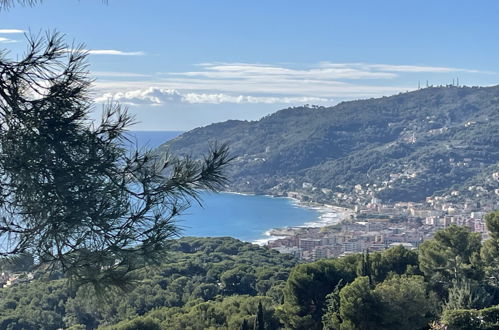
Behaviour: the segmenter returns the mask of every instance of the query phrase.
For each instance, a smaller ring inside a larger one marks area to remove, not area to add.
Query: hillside
[[[498,329],[499,289],[493,275],[497,274],[499,211],[486,216],[492,234],[490,239],[481,244],[479,235],[464,227],[450,226],[422,244],[418,250],[408,250],[400,245],[380,252],[349,254],[340,258],[319,260],[311,263],[300,263],[293,257],[228,237],[208,238],[186,237],[168,242],[165,247],[163,259],[157,264],[138,269],[131,274],[133,281],[124,287],[95,291],[88,287],[76,287],[56,271],[50,272],[39,269],[31,273],[18,269],[19,273],[11,273],[19,280],[0,289],[0,329],[12,330],[65,329],[73,330],[200,329],[311,329],[405,329],[412,330],[427,329],[430,322],[437,321],[441,330],[445,324],[449,329]]]
[[[231,296],[238,298],[238,304],[245,303],[246,307],[239,315],[229,315],[237,321],[252,314],[260,300],[269,305],[277,305],[282,299],[282,288],[296,260],[289,256],[228,237],[210,238],[188,237],[171,241],[166,250],[164,259],[157,265],[139,269],[133,273],[134,282],[123,290],[110,290],[97,294],[84,286],[77,290],[56,274],[39,271],[35,273],[35,280],[25,280],[8,287],[0,288],[0,329],[25,329],[29,330],[44,329],[94,329],[142,315],[157,308],[166,308],[171,315],[180,314],[181,308],[191,306],[207,301],[221,301]],[[176,326],[167,328],[182,329],[186,328]],[[136,327],[132,329],[144,329],[144,327]]]
[[[497,171],[499,159],[499,86],[489,87],[464,87],[449,86],[426,88],[418,91],[374,99],[344,102],[332,107],[298,107],[285,109],[256,121],[227,121],[189,131],[159,147],[160,153],[169,150],[175,154],[198,156],[208,149],[209,143],[228,143],[235,160],[230,171],[231,184],[229,189],[243,192],[281,194],[291,191],[297,191],[318,200],[327,200],[330,195],[358,190],[368,192],[369,199],[374,196],[386,201],[420,201],[429,196],[457,189],[466,190],[468,182],[476,184],[485,174]]]

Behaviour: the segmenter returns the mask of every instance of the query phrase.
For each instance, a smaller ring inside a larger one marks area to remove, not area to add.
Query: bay
[[[290,227],[308,225],[324,225],[337,217],[336,213],[319,208],[311,208],[301,206],[291,199],[257,195],[247,195],[232,193],[219,193],[201,192],[202,206],[193,200],[191,206],[180,216],[176,220],[183,236],[217,237],[222,236],[230,236],[247,242],[263,243],[272,238],[268,233],[272,228]],[[183,133],[179,131],[129,131],[133,144],[140,148],[144,147],[152,149]]]
[[[273,228],[291,226],[298,226],[317,221],[322,213],[315,209],[297,206],[292,199],[255,195],[246,195],[230,193],[213,193],[201,192],[202,206],[194,204],[179,217],[177,223],[182,230],[182,234],[188,236],[201,236],[205,237],[224,236],[229,236],[248,242],[262,242],[270,238],[268,231]]]

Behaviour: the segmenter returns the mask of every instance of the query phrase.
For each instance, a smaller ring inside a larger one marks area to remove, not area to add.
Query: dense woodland
[[[113,289],[96,295],[87,287],[75,288],[56,272],[48,273],[38,270],[33,281],[0,289],[0,329],[56,329],[60,328],[83,329],[268,329],[429,329],[444,329],[497,329],[499,325],[499,211],[486,216],[491,238],[482,243],[479,236],[463,227],[452,226],[437,233],[434,238],[424,242],[418,250],[411,251],[399,246],[380,252],[354,254],[339,258],[300,264],[290,256],[230,238],[196,238],[188,237],[171,241],[160,264],[135,271],[133,284],[129,288]],[[29,268],[29,257],[14,263],[2,263],[4,270],[17,267],[17,271]]]
[[[237,158],[230,174],[232,190],[272,194],[301,189],[303,182],[311,182],[315,187],[337,190],[348,189],[358,184],[375,184],[380,186],[390,178],[390,174],[410,173],[415,175],[392,183],[376,196],[386,201],[420,201],[431,195],[457,189],[464,193],[470,184],[482,182],[483,173],[498,170],[499,153],[497,149],[499,142],[499,114],[498,107],[499,87],[448,87],[431,87],[394,96],[340,103],[333,107],[298,107],[281,110],[258,121],[229,121],[195,129],[184,134],[161,147],[161,151],[170,150],[182,155],[201,155],[209,143],[215,141],[229,143],[232,154]]]

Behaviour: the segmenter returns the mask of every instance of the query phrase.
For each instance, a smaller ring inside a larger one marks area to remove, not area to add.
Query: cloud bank
[[[125,56],[141,56],[145,55],[145,52],[141,51],[128,52],[124,51],[110,49],[106,49],[100,50],[92,49],[90,50],[86,50],[89,54],[94,55],[104,55]]]
[[[332,100],[324,98],[312,97],[285,97],[263,96],[239,95],[230,95],[222,93],[182,93],[173,89],[164,89],[151,87],[143,90],[137,90],[125,92],[111,93],[107,93],[97,98],[96,102],[104,103],[111,100],[130,105],[150,105],[157,106],[167,104],[212,104],[233,103],[237,104],[250,103],[265,103],[263,104],[288,103],[322,103],[331,102]]]
[[[0,29],[0,34],[21,34],[26,32],[24,30],[16,29]]]
[[[25,32],[24,30],[16,29],[0,29],[0,34],[21,34]],[[0,37],[0,43],[16,43],[20,41],[12,39],[5,37]]]
[[[101,55],[122,56],[142,56],[146,54],[145,52],[141,51],[136,51],[130,52],[112,49],[78,49],[78,51],[82,51],[87,53],[90,55]],[[76,50],[76,49],[67,48],[62,51],[67,52],[72,52]]]
[[[487,73],[482,71],[461,68],[415,65],[370,64],[366,63],[341,63],[321,62],[317,64],[299,68],[291,65],[276,65],[248,63],[203,63],[196,65],[197,70],[182,72],[161,72],[143,79],[125,80],[126,74],[114,73],[96,81],[97,89],[104,92],[97,99],[98,103],[110,98],[125,103],[135,105],[192,104],[219,104],[226,103],[241,104],[245,103],[284,104],[330,104],[339,100],[383,96],[416,89],[418,79],[411,78],[414,82],[412,86],[406,85],[401,78],[413,77],[420,74],[435,75],[464,73],[468,74]],[[132,78],[141,78],[137,75],[131,75]]]
[[[0,37],[0,43],[15,43],[19,41],[3,37]]]

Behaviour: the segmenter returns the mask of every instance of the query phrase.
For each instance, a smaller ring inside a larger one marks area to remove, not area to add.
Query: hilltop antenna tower
[[[414,144],[415,142],[416,144],[416,139],[415,132],[413,132],[411,137],[410,139],[410,143]]]

